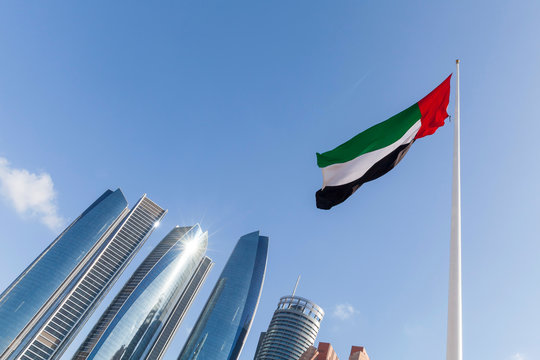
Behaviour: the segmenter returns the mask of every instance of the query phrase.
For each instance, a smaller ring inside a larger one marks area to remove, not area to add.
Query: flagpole
[[[447,360],[462,360],[462,294],[461,271],[461,192],[460,169],[460,99],[459,58],[456,62],[456,90],[454,124],[453,174],[452,189],[452,204],[451,227],[450,252],[449,284],[448,303],[447,346]]]

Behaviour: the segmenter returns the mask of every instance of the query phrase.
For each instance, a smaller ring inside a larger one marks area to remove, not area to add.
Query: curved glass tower
[[[255,360],[298,360],[310,346],[313,346],[319,330],[321,321],[324,316],[324,311],[314,303],[304,298],[296,296],[286,296],[281,298],[275,311],[267,331],[259,341],[259,345],[256,351]]]
[[[73,281],[87,264],[118,222],[124,218],[128,211],[127,202],[120,189],[114,191],[108,190],[89,207],[58,236],[0,296],[0,355],[8,353],[8,349],[14,349],[32,330],[42,317],[46,315],[61,296],[74,285]]]
[[[265,273],[268,247],[268,237],[259,236],[259,232],[254,232],[241,237],[237,243],[190,335],[179,356],[178,360],[235,360],[239,357],[252,323],[261,293]]]
[[[205,256],[208,240],[207,232],[202,232],[199,225],[191,227],[175,227],[156,247],[147,257],[127,282],[97,323],[75,355],[74,359],[109,359],[135,360],[147,358],[151,350],[157,354],[155,358],[160,357],[197,292],[212,264]],[[157,343],[160,349],[154,348]],[[181,316],[173,316],[176,312]],[[181,310],[177,305],[181,305]]]

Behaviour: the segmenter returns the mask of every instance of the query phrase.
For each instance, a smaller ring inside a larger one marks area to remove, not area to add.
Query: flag
[[[316,192],[316,204],[318,208],[327,210],[344,201],[350,196],[364,183],[376,179],[385,174],[397,165],[408,151],[415,140],[434,133],[440,127],[444,125],[444,121],[448,116],[446,109],[449,103],[450,85],[451,74],[434,90],[418,102],[410,107],[385,121],[371,127],[334,149],[321,154],[317,152],[317,164],[322,169],[323,179],[323,187]]]

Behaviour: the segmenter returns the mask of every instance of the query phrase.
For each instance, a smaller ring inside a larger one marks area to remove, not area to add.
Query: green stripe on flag
[[[361,155],[389,146],[401,138],[417,121],[421,119],[421,113],[418,104],[415,104],[405,110],[382,122],[373,126],[332,150],[321,154],[317,152],[317,165],[321,168],[338,163],[345,163]]]

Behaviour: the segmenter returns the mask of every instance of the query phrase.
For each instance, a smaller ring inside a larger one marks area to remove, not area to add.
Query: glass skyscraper
[[[261,293],[265,274],[268,248],[268,237],[259,236],[259,232],[254,232],[241,237],[237,243],[191,333],[179,356],[178,360],[235,360],[239,357],[252,323]]]
[[[127,282],[101,317],[75,355],[73,359],[116,359],[121,360],[160,359],[192,302],[212,265],[211,260],[205,256],[208,240],[207,232],[202,232],[199,225],[189,227],[175,227],[156,247],[146,258]]]
[[[254,360],[298,360],[310,346],[313,346],[319,330],[321,322],[324,316],[324,311],[314,303],[304,298],[296,296],[286,296],[281,298],[275,311],[267,331],[261,334],[255,356]]]
[[[200,263],[195,273],[192,277],[184,293],[177,303],[169,317],[166,321],[155,342],[150,351],[146,357],[146,360],[158,360],[162,358],[179,325],[197,294],[200,287],[204,281],[210,269],[213,265],[213,261],[206,256]]]
[[[89,207],[62,232],[27,268],[0,296],[0,354],[2,358],[20,344],[23,339],[34,327],[66,290],[70,289],[75,278],[90,260],[118,222],[122,220],[128,212],[126,199],[119,189],[115,191],[108,190]]]
[[[123,217],[116,220],[113,227],[103,229],[105,238],[82,266],[78,266],[76,271],[71,278],[63,280],[69,282],[53,301],[48,304],[32,326],[27,328],[24,337],[20,336],[18,342],[12,342],[7,350],[3,353],[2,359],[43,360],[58,359],[115,281],[151,233],[166,211],[151,201],[144,195],[129,212],[122,211]],[[67,248],[65,253],[60,256],[37,276],[39,281],[48,282],[50,276],[55,277],[57,272],[56,267],[62,267],[65,260],[73,256],[72,249]],[[26,300],[32,298],[32,291],[24,296]],[[97,209],[94,203],[89,210]],[[95,226],[89,223],[89,227]]]

